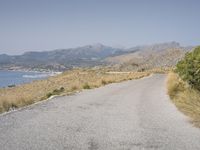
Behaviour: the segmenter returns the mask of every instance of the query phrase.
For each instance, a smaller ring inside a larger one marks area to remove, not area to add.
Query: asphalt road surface
[[[97,89],[87,90],[75,95],[56,98],[32,106],[18,111],[5,114],[0,116],[0,150],[7,150],[88,150],[149,150],[153,149],[178,150],[200,150],[200,129],[194,127],[189,123],[189,119],[179,112],[170,101],[166,93],[165,83],[166,75],[153,75],[153,76],[141,79],[112,84]]]

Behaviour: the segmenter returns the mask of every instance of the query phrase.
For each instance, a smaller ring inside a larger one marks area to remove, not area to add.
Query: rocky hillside
[[[193,48],[191,47],[181,47],[179,43],[173,42],[169,42],[171,43],[164,43],[146,46],[136,47],[129,49],[134,52],[132,52],[127,54],[123,54],[123,55],[106,58],[106,60],[104,60],[111,64],[112,64],[115,69],[120,70],[126,71],[135,70],[139,70],[150,69],[158,67],[172,67],[183,57],[186,52],[191,50]]]

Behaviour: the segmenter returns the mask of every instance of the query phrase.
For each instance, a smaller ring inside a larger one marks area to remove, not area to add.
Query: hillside
[[[106,60],[105,61],[113,65],[113,67],[117,69],[118,70],[128,71],[129,70],[137,70],[150,69],[160,67],[171,67],[175,66],[178,61],[182,58],[186,52],[191,50],[193,48],[191,47],[181,47],[179,43],[173,42],[169,43],[164,43],[146,46],[143,46],[135,48],[131,48],[131,50],[136,50],[130,53],[112,57],[106,58]]]
[[[170,67],[175,65],[177,61],[181,59],[188,50],[192,49],[191,47],[187,48],[181,47],[179,43],[173,42],[165,43],[143,46],[139,46],[126,49],[115,48],[107,46],[101,44],[89,45],[81,47],[66,49],[61,49],[49,51],[35,52],[27,52],[22,55],[11,56],[4,54],[0,55],[0,69],[29,69],[31,70],[36,69],[40,69],[62,71],[70,69],[77,67],[83,67],[106,66],[110,66],[117,70],[131,70],[151,69],[157,67]]]

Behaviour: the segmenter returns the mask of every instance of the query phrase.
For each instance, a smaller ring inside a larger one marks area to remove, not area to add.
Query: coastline
[[[31,83],[32,81],[39,80],[43,80],[48,78],[54,76],[61,74],[63,72],[47,71],[32,70],[22,69],[0,69],[0,78],[1,76],[0,83],[0,89],[5,88],[9,88],[22,85],[22,84]]]
[[[37,73],[51,73],[56,75],[59,74],[64,73],[62,71],[58,71],[43,69],[38,69],[40,68],[36,69],[32,69],[20,68],[0,68],[0,71],[13,71],[14,72],[15,71],[22,72]]]

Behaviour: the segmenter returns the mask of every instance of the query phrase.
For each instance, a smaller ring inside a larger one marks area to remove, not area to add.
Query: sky
[[[175,41],[179,42],[183,45],[199,45],[200,41],[200,0],[0,0],[0,54],[4,53],[13,55],[20,54],[26,51],[40,51],[76,47],[91,44],[100,43],[115,47],[132,47],[132,46]]]

